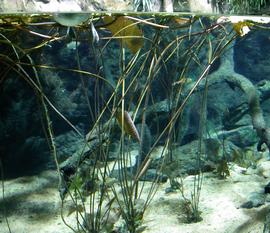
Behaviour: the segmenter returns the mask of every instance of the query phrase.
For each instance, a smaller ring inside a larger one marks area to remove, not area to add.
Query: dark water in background
[[[118,23],[114,29],[107,27],[107,23],[96,17],[93,22],[94,29],[90,23],[70,28],[56,23],[51,16],[20,18],[1,17],[0,66],[0,151],[6,177],[14,177],[36,173],[47,168],[55,168],[44,132],[48,132],[44,111],[36,85],[40,86],[53,107],[45,100],[50,117],[59,160],[63,161],[83,146],[84,137],[93,126],[102,113],[101,123],[105,124],[121,99],[123,84],[117,82],[124,78],[126,91],[124,109],[133,112],[138,110],[135,125],[142,122],[144,105],[147,97],[146,117],[145,122],[151,132],[152,144],[163,145],[168,137],[173,137],[173,142],[183,146],[200,137],[200,121],[202,117],[202,101],[204,93],[204,80],[196,89],[175,121],[172,133],[167,131],[159,138],[162,132],[174,117],[175,112],[179,109],[192,87],[207,67],[209,60],[223,51],[222,47],[235,33],[230,22],[215,28],[217,16],[194,18],[190,16],[158,17],[145,22],[131,19]],[[269,117],[269,91],[268,86],[270,70],[269,58],[270,36],[269,30],[254,26],[246,36],[238,38],[225,49],[227,55],[218,57],[209,70],[209,81],[204,134],[205,138],[217,137],[221,140],[225,139],[242,148],[256,144],[259,140],[253,128],[245,94],[237,86],[233,86],[223,79],[227,69],[230,74],[238,73],[250,80],[261,94],[261,108],[267,124]],[[111,38],[112,30],[118,30],[135,22],[132,31],[124,31],[120,36],[134,37],[130,43],[119,39]],[[116,127],[109,136],[112,143],[118,143],[121,136],[121,129]],[[81,135],[77,134],[63,118],[63,116],[68,119]],[[140,54],[134,53],[134,44],[139,44]],[[149,90],[149,96],[141,99],[145,90]],[[150,68],[156,64],[155,70]],[[39,74],[39,82],[35,73]],[[143,20],[149,20],[144,15]],[[266,29],[270,25],[263,25]],[[114,95],[113,100],[109,99]]]

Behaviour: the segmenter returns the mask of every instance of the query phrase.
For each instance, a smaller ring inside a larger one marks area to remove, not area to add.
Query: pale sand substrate
[[[144,217],[145,233],[205,233],[261,233],[263,229],[264,213],[268,212],[269,204],[266,204],[258,208],[246,209],[239,208],[240,205],[246,201],[250,193],[261,191],[269,180],[250,172],[250,174],[242,174],[240,169],[233,165],[231,173],[231,176],[223,180],[218,179],[213,173],[205,173],[201,192],[200,207],[203,220],[197,223],[188,224],[184,222],[183,210],[180,203],[182,199],[180,193],[175,193],[165,194],[164,189],[169,186],[169,183],[160,185],[157,192]],[[11,180],[5,182],[6,206],[7,204],[8,218],[12,233],[68,233],[73,232],[63,224],[60,214],[61,204],[57,189],[58,181],[55,171],[46,171],[37,176],[23,177]],[[184,188],[187,197],[190,197],[190,192],[193,188],[193,177],[189,176],[184,179]],[[1,204],[0,233],[7,233],[8,231],[4,218],[2,218],[2,197],[0,198]],[[75,222],[71,220],[75,215],[67,217],[67,208],[64,208],[64,215],[68,222],[75,226]],[[144,195],[149,190],[150,184],[149,182],[145,188]]]

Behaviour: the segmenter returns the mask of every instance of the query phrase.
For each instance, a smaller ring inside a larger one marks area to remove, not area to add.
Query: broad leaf
[[[124,37],[118,39],[124,44],[122,45],[126,47],[134,54],[140,49],[142,48],[143,44],[143,37],[142,39],[143,34],[142,32],[134,21],[123,16],[117,17],[116,19],[113,17],[109,16],[105,16],[103,19],[106,24],[107,24],[106,28],[110,30],[115,37]]]

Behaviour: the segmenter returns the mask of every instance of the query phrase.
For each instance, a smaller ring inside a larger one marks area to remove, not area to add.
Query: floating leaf
[[[88,20],[89,16],[88,14],[74,13],[57,13],[56,15],[55,13],[53,17],[55,21],[64,26],[71,26],[69,27],[77,26],[82,23]]]
[[[247,34],[250,30],[249,27],[253,25],[252,24],[248,22],[236,22],[238,23],[234,23],[233,26],[234,29],[238,35],[243,36]]]
[[[143,36],[142,32],[139,28],[135,23],[134,21],[123,16],[117,17],[116,19],[113,17],[109,16],[105,16],[103,19],[106,24],[109,24],[105,27],[108,29],[112,32],[113,36],[120,37],[128,37],[126,38],[121,38],[119,39],[123,44],[126,47],[134,54],[140,49],[142,48],[143,44],[143,40],[142,36]]]
[[[175,23],[179,24],[180,25],[185,25],[190,24],[191,21],[190,18],[178,17],[176,18],[174,18]]]

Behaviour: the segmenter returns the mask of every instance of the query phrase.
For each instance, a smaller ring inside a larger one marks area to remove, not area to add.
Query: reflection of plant
[[[138,8],[142,5],[142,11],[152,11],[153,5],[152,0],[133,0],[134,9],[135,11],[139,9]]]
[[[242,13],[240,14],[247,13],[251,13],[255,11],[260,11],[263,6],[265,6],[267,1],[265,0],[211,0],[212,5],[217,8],[221,10],[221,12],[223,12],[223,8],[226,4],[230,4],[230,9],[228,9],[234,13]]]
[[[267,4],[267,0],[211,0],[209,1],[214,9],[218,9],[221,12],[229,13],[228,10],[233,13],[247,13],[258,12]],[[155,4],[164,4],[165,1],[161,0],[133,0],[133,7],[135,10],[146,11],[152,11]],[[189,0],[177,0],[173,1],[176,8],[179,8],[180,11],[184,11],[188,9],[187,5],[189,4]]]
[[[246,13],[254,11],[259,11],[263,5],[264,6],[266,4],[266,0],[229,0],[230,4],[231,3],[233,11],[235,12],[239,12],[243,13],[246,12]]]

